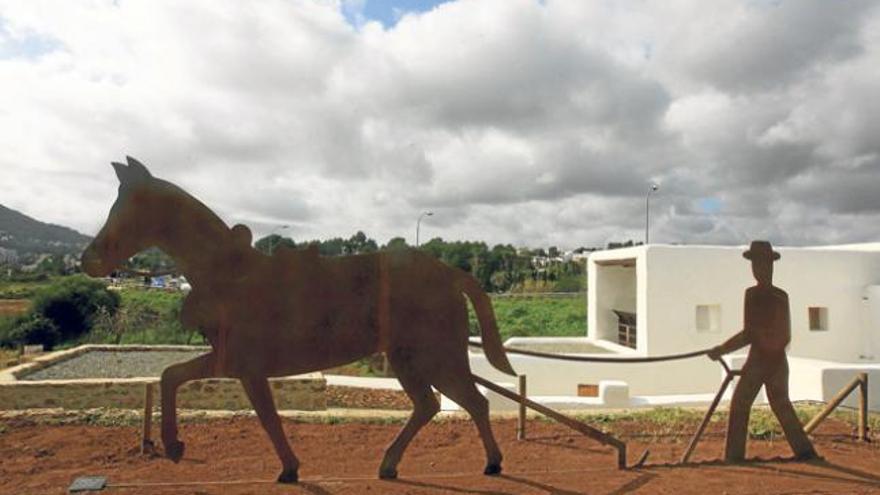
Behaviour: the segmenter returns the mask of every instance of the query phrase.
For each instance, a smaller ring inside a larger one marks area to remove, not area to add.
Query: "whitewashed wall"
[[[618,258],[636,258],[639,353],[654,355],[682,352],[716,345],[742,329],[743,291],[754,283],[749,262],[742,257],[744,247],[652,246],[594,253],[589,262],[590,291],[588,313],[590,328],[599,330],[590,337],[616,339],[616,332],[601,333],[615,322],[611,307],[616,302],[601,295],[602,290],[609,290],[613,294],[632,289],[630,284],[613,285],[616,277],[609,270],[618,268],[598,266],[596,261]],[[777,248],[783,256],[774,266],[774,284],[789,292],[793,335],[789,354],[802,357],[844,362],[865,361],[880,354],[880,292],[869,292],[876,302],[864,303],[869,286],[880,285],[880,252],[786,248]],[[721,307],[721,329],[717,332],[698,332],[696,326],[696,305],[718,303]],[[808,306],[828,307],[830,328],[826,331],[809,331]]]
[[[517,373],[527,375],[528,395],[577,395],[577,384],[598,384],[602,380],[622,380],[628,384],[630,395],[677,395],[716,392],[723,376],[721,366],[704,357],[691,360],[659,363],[629,364],[597,363],[585,363],[550,360],[510,354],[508,357]],[[470,354],[471,372],[497,382],[516,382],[516,378],[500,373],[491,366],[482,354]]]

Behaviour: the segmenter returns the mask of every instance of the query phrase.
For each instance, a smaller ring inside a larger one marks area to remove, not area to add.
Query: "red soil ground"
[[[238,417],[181,425],[181,438],[188,444],[185,459],[176,465],[160,456],[140,456],[138,426],[45,425],[22,419],[0,422],[0,494],[62,494],[76,476],[105,475],[112,486],[100,493],[121,494],[270,494],[457,493],[464,494],[601,493],[605,494],[648,493],[880,493],[880,448],[875,444],[860,444],[851,438],[851,426],[832,419],[817,432],[816,447],[826,460],[804,464],[778,458],[791,456],[784,440],[750,442],[749,454],[765,460],[727,467],[713,461],[721,454],[723,437],[715,424],[694,455],[694,465],[673,466],[686,445],[688,430],[679,435],[655,437],[636,433],[651,430],[647,425],[629,424],[617,427],[629,444],[631,463],[648,447],[652,452],[646,466],[638,470],[617,471],[614,451],[575,434],[561,426],[543,421],[529,421],[527,441],[515,441],[513,420],[496,420],[493,425],[505,456],[504,474],[497,477],[482,476],[483,452],[474,428],[469,421],[449,420],[428,425],[415,440],[402,461],[399,481],[382,481],[374,478],[384,448],[395,435],[400,425],[355,423],[335,424],[303,424],[285,420],[285,427],[302,462],[300,484],[292,486],[272,483],[279,467],[270,445],[254,417]]]
[[[4,299],[0,299],[0,316],[15,316],[26,313],[32,303],[28,300]]]

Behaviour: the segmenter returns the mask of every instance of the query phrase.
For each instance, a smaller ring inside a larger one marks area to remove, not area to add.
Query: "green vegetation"
[[[0,299],[28,299],[33,298],[38,291],[55,280],[46,274],[41,273],[28,276],[19,276],[8,279],[0,280]]]
[[[477,278],[484,290],[491,293],[510,292],[577,292],[585,290],[585,266],[583,262],[566,261],[561,257],[562,253],[554,246],[544,249],[515,248],[511,245],[496,245],[490,248],[486,243],[478,241],[445,241],[441,238],[433,238],[417,248],[449,265],[471,273]],[[268,254],[282,247],[297,248],[316,246],[321,255],[328,256],[369,253],[384,250],[404,249],[410,247],[402,237],[395,237],[382,246],[359,230],[348,239],[338,238],[305,241],[298,243],[288,237],[272,234],[256,241],[254,248]],[[588,248],[577,248],[575,253],[582,253]]]
[[[50,279],[46,282],[7,282],[0,285],[0,291],[14,291],[31,295],[35,299],[31,312],[21,317],[0,317],[0,345],[13,346],[23,343],[43,343],[50,347],[54,345],[75,345],[81,343],[153,344],[205,344],[202,334],[182,327],[178,319],[185,293],[133,288],[116,291],[107,291],[102,282],[81,276]],[[547,297],[539,295],[509,297],[493,296],[493,305],[503,340],[515,336],[585,336],[586,307],[585,296],[580,293],[562,297]],[[479,326],[470,307],[470,332],[478,336]],[[364,362],[364,369],[371,368]]]
[[[583,294],[566,297],[492,297],[493,305],[503,341],[510,337],[519,336],[586,336],[586,300]],[[479,326],[472,308],[469,308],[469,326],[471,335],[479,335]]]
[[[30,345],[35,344],[41,344],[48,349],[52,349],[62,338],[61,332],[54,321],[38,313],[32,313],[20,319],[8,328],[5,338],[9,343]]]
[[[86,339],[91,343],[134,344],[190,344],[194,345],[206,343],[199,332],[184,329],[179,320],[179,316],[185,293],[156,290],[128,289],[119,292],[121,301],[119,310],[114,314],[104,312],[98,315],[94,329]]]
[[[24,344],[42,344],[50,349],[59,343],[74,341],[91,330],[97,314],[101,311],[111,315],[115,313],[119,305],[119,296],[107,289],[103,282],[78,275],[59,279],[35,291],[32,306],[28,313],[17,318],[10,324],[7,320],[0,324],[0,345],[12,347]]]

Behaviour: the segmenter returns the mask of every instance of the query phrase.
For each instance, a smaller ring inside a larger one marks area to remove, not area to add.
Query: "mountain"
[[[22,261],[38,257],[43,254],[78,254],[90,242],[91,238],[67,227],[41,222],[15,210],[0,205],[0,263],[4,257],[4,252],[8,257],[10,249]]]

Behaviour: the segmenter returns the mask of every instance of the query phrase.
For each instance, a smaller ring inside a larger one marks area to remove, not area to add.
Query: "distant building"
[[[743,291],[754,284],[750,263],[741,256],[746,247],[647,245],[593,252],[587,261],[587,334],[581,338],[514,338],[507,344],[522,347],[551,345],[568,354],[615,356],[659,356],[706,349],[719,344],[743,328]],[[880,243],[839,246],[790,248],[774,247],[782,256],[774,265],[774,284],[789,293],[792,339],[789,350],[791,399],[829,401],[857,372],[869,372],[870,409],[880,410]],[[516,372],[528,375],[530,396],[576,396],[579,385],[624,384],[631,398],[620,406],[697,403],[710,401],[721,380],[721,368],[706,357],[643,364],[589,363],[557,361],[510,354]],[[473,353],[470,360],[473,371],[499,381],[511,380],[492,370],[481,354]],[[740,367],[748,349],[743,349],[727,359],[735,367]],[[847,404],[856,404],[851,396]],[[569,407],[581,407],[572,401]]]
[[[10,265],[14,266],[18,264],[19,257],[15,249],[9,249],[0,247],[0,265]]]
[[[743,247],[650,245],[593,253],[588,263],[588,307],[590,338],[629,346],[644,355],[659,355],[712,346],[741,330],[744,289],[755,284],[748,261],[742,257]],[[782,256],[774,265],[774,285],[789,292],[792,332],[791,356],[852,362],[873,361],[880,357],[880,243],[821,248],[775,248]],[[619,326],[621,314],[634,315],[634,345],[625,344]]]

